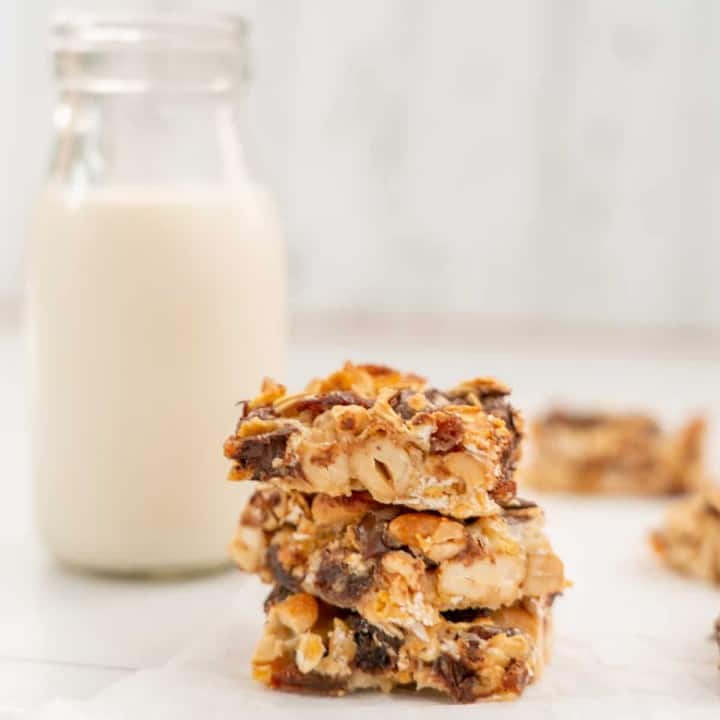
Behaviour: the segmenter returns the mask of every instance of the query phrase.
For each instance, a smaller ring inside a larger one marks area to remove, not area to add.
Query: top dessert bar
[[[693,419],[676,433],[663,432],[654,419],[642,414],[580,413],[556,409],[534,422],[531,429],[532,457],[528,467],[521,469],[521,481],[539,489],[583,493],[616,494],[669,494],[687,492],[702,485],[704,478],[702,450],[706,424],[699,418]]]
[[[303,393],[288,395],[284,386],[265,380],[260,396],[243,404],[235,434],[225,441],[225,455],[234,461],[229,479],[267,481],[289,490],[338,496],[365,489],[377,502],[402,505],[417,510],[432,510],[458,518],[494,515],[515,496],[514,470],[520,455],[521,417],[506,400],[510,389],[492,378],[479,378],[464,382],[447,391],[438,391],[417,375],[403,373],[385,366],[346,364],[340,371],[311,382]]]

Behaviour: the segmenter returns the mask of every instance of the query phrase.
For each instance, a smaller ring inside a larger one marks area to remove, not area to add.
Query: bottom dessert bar
[[[409,631],[390,634],[369,623],[355,612],[330,606],[305,593],[290,594],[277,586],[266,602],[267,617],[263,635],[253,657],[253,674],[255,679],[274,689],[339,696],[360,689],[380,689],[387,692],[395,688],[434,689],[463,704],[480,700],[507,700],[519,696],[526,686],[538,678],[550,656],[552,596],[521,601],[512,606],[497,610],[462,610],[446,612],[441,623],[426,629],[425,638]]]
[[[540,490],[581,493],[654,495],[685,493],[701,487],[705,481],[702,452],[705,433],[705,422],[699,418],[693,419],[675,433],[663,432],[653,418],[640,414],[582,413],[554,410],[534,422],[531,429],[532,445],[532,459],[520,474],[520,483]]]
[[[670,506],[667,513],[664,526],[651,535],[652,546],[663,562],[673,569],[684,574],[699,577],[712,582],[720,583],[720,489],[694,495],[677,501]]]

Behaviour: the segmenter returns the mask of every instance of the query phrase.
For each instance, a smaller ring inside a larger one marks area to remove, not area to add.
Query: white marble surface
[[[0,508],[0,568],[4,574],[0,598],[0,716],[40,707],[51,698],[84,699],[120,680],[145,686],[154,677],[167,681],[167,668],[152,676],[134,671],[161,666],[188,646],[213,638],[220,618],[252,630],[240,633],[235,653],[249,645],[259,620],[257,589],[234,572],[181,582],[151,583],[109,580],[68,573],[54,565],[37,543],[30,520],[29,484],[20,344],[17,333],[0,330],[0,446],[3,498]],[[550,531],[576,585],[558,604],[557,660],[542,685],[533,690],[526,705],[539,717],[575,717],[592,700],[613,708],[613,717],[656,717],[669,708],[709,718],[720,705],[720,674],[715,669],[718,654],[706,639],[713,616],[720,611],[720,591],[668,575],[655,566],[643,540],[648,527],[658,520],[663,502],[633,502],[618,506],[602,501],[569,502],[555,499],[548,501]],[[459,376],[492,372],[514,384],[518,404],[530,411],[555,398],[652,408],[671,423],[695,408],[720,408],[720,376],[716,350],[674,342],[657,342],[644,348],[636,339],[610,343],[590,337],[545,339],[532,332],[443,343],[405,333],[336,334],[332,340],[296,341],[292,347],[290,383],[298,386],[307,376],[328,370],[346,358],[385,361],[425,371],[441,384]],[[241,710],[246,700],[256,709],[280,716],[279,700],[265,706],[245,677],[244,657],[235,699]],[[376,698],[354,702],[353,708],[395,708],[403,715],[411,707]],[[494,717],[521,717],[506,707],[482,708]],[[676,687],[690,689],[693,698],[677,698]],[[311,708],[305,700],[293,708]]]
[[[716,589],[668,574],[653,561],[646,542],[646,529],[656,523],[663,506],[662,501],[574,499],[549,499],[546,508],[552,527],[553,539],[575,584],[556,604],[556,634],[554,658],[541,682],[528,689],[520,702],[485,706],[449,706],[433,696],[359,694],[342,699],[300,697],[266,691],[251,680],[247,662],[262,622],[259,606],[266,591],[254,577],[241,580],[224,614],[193,645],[160,667],[132,674],[98,693],[88,702],[59,701],[34,713],[31,720],[194,720],[199,717],[226,718],[243,712],[273,719],[287,717],[290,708],[297,718],[337,718],[339,710],[349,720],[365,718],[375,712],[388,712],[417,720],[431,720],[441,709],[458,717],[475,717],[480,711],[496,720],[564,719],[577,717],[627,719],[716,718],[720,694],[717,650],[708,633],[720,606],[720,594]]]

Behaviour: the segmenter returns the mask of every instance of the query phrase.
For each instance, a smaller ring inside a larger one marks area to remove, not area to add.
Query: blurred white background
[[[720,88],[715,75],[720,62],[720,6],[712,0],[529,0],[506,3],[423,0],[305,0],[77,1],[69,7],[90,10],[238,10],[253,19],[254,79],[249,105],[261,164],[283,207],[291,253],[292,310],[296,317],[451,314],[557,325],[693,330],[704,339],[720,331],[720,245],[716,240],[716,197],[720,191]],[[12,302],[21,292],[23,236],[26,217],[44,170],[53,94],[45,38],[50,13],[69,4],[46,0],[11,0],[0,5],[0,90],[5,103],[0,123],[3,162],[0,213],[0,296]]]

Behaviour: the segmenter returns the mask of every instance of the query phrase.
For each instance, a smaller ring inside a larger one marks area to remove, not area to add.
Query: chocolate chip
[[[520,694],[524,688],[529,684],[530,677],[527,665],[523,662],[516,660],[512,660],[507,666],[503,680],[503,690],[513,694]]]
[[[247,410],[248,405],[248,401],[242,401],[238,403],[241,407],[241,413],[236,425],[236,433],[244,423],[252,419],[256,418],[264,420],[269,420],[277,417],[270,405],[261,406],[250,411]]]
[[[329,548],[325,548],[322,552],[318,568],[315,574],[315,585],[321,598],[331,604],[343,607],[352,607],[371,586],[376,565],[372,561],[367,563],[363,571],[358,572],[357,568],[352,566],[340,555]]]
[[[442,616],[448,621],[454,623],[459,623],[472,622],[477,619],[487,617],[492,611],[488,608],[465,608],[463,609],[456,609],[446,610],[441,612]]]
[[[398,392],[390,398],[389,403],[393,410],[401,417],[405,420],[409,420],[418,412],[407,403],[408,399],[416,394],[417,391],[405,389]]]
[[[385,533],[388,523],[388,519],[381,519],[377,513],[367,512],[355,527],[355,537],[361,554],[366,558],[373,558],[381,555],[387,552],[391,549],[385,542]]]
[[[459,416],[448,413],[435,413],[433,416],[436,424],[436,428],[431,435],[430,440],[430,451],[434,453],[448,453],[461,447],[464,430],[464,424]]]
[[[266,565],[270,570],[275,581],[281,586],[295,592],[302,592],[301,581],[293,576],[289,570],[285,568],[278,555],[278,547],[275,545],[270,545],[267,550],[266,555]]]
[[[345,687],[345,681],[314,672],[306,673],[301,673],[295,662],[289,659],[283,659],[272,662],[269,685],[274,688],[299,692],[320,693],[335,695],[343,694]]]
[[[502,628],[495,625],[485,624],[478,624],[470,627],[467,631],[482,640],[488,640],[498,635],[504,634],[509,637],[519,634],[519,630],[516,628]]]
[[[522,510],[536,508],[538,504],[532,501],[523,499],[516,496],[511,499],[510,501],[503,505],[503,508],[510,511],[515,510]]]
[[[443,654],[433,662],[433,670],[444,682],[450,696],[457,701],[463,703],[473,702],[477,697],[474,691],[475,685],[475,674],[473,670],[462,662],[447,654]]]
[[[418,411],[408,404],[408,400],[412,397],[418,394],[419,391],[411,389],[404,389],[399,391],[389,400],[389,404],[397,414],[405,420],[409,420],[413,418]],[[447,397],[437,389],[428,389],[421,393],[425,396],[426,404],[422,411],[432,411],[442,407],[450,402]]]
[[[480,399],[483,408],[486,413],[502,420],[511,433],[518,434],[516,419],[516,411],[508,401],[506,394],[497,392],[483,394]]]
[[[356,614],[351,614],[346,621],[353,631],[353,638],[356,645],[356,654],[353,662],[358,669],[371,674],[381,672],[395,670],[397,665],[398,653],[401,643],[401,639],[389,635],[378,628],[370,624],[363,618]]]
[[[283,601],[293,593],[293,591],[281,585],[275,585],[264,601],[263,607],[266,615],[273,606]]]
[[[508,504],[513,498],[516,492],[516,483],[514,480],[508,479],[507,475],[513,472],[508,468],[504,477],[496,483],[492,490],[489,491],[490,496],[501,506]]]
[[[275,512],[275,508],[281,503],[283,498],[282,493],[279,489],[272,488],[258,491],[253,494],[243,510],[241,517],[242,524],[249,527],[255,527],[268,529],[276,527],[281,523]]]
[[[288,438],[297,431],[294,427],[283,426],[269,432],[243,438],[230,438],[225,445],[225,452],[226,456],[237,461],[238,465],[243,469],[253,470],[253,480],[262,480],[270,476],[285,475],[292,471],[292,468],[284,465],[278,468],[273,467],[273,460],[284,458],[287,448]]]
[[[531,521],[537,517],[537,512],[533,512],[537,509],[537,504],[514,496],[510,501],[502,504],[503,511],[503,515],[507,523],[515,525],[526,523]]]
[[[310,412],[313,418],[335,406],[341,406],[358,405],[368,409],[373,406],[373,401],[363,397],[352,391],[333,391],[323,395],[316,395],[307,397],[300,400],[293,406],[295,411],[298,413],[306,411]]]

